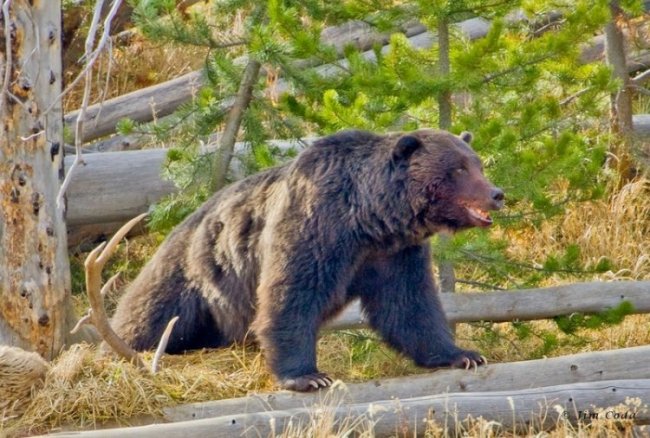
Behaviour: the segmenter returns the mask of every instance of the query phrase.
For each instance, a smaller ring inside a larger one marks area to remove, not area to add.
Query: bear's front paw
[[[323,388],[329,387],[334,381],[324,373],[317,372],[296,377],[288,378],[282,380],[281,383],[282,388],[285,389],[302,392],[314,391]]]
[[[476,352],[468,350],[455,349],[442,355],[436,355],[428,357],[426,360],[420,361],[416,361],[418,365],[430,368],[440,368],[445,367],[471,369],[470,368],[477,369],[478,366],[483,365],[487,365],[487,359],[483,356]]]
[[[456,357],[452,359],[449,365],[452,368],[461,368],[468,369],[473,368],[476,370],[478,366],[483,365],[487,365],[487,359],[483,356],[476,352],[467,350],[460,350],[456,356]]]

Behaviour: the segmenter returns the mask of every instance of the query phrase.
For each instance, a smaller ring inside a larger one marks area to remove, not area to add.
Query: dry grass
[[[539,228],[532,227],[504,234],[504,238],[510,243],[509,248],[510,255],[516,259],[539,264],[551,254],[562,252],[569,244],[577,243],[581,251],[581,261],[587,269],[595,267],[603,257],[611,261],[616,269],[599,276],[603,280],[645,279],[650,278],[650,193],[650,180],[642,178],[627,184],[609,199],[572,205],[567,211],[565,215],[557,219],[546,222]]]
[[[94,68],[94,79],[91,103],[97,103],[103,99],[108,99],[173,79],[181,75],[202,68],[208,49],[191,46],[180,47],[170,44],[160,44],[147,40],[136,34],[127,46],[114,47],[110,55],[104,54]],[[63,100],[64,112],[76,110],[80,105],[83,89],[78,86],[67,94]],[[70,83],[79,72],[79,68],[72,68],[65,72],[65,83]]]
[[[76,346],[60,356],[47,375],[44,389],[37,392],[23,416],[0,424],[0,434],[15,436],[57,430],[63,427],[92,428],[104,422],[133,423],[142,415],[159,415],[163,406],[241,396],[251,391],[268,391],[277,389],[266,368],[261,354],[253,348],[236,347],[215,351],[203,351],[185,355],[164,357],[161,371],[153,377],[125,363],[106,358],[97,358],[93,348]],[[605,279],[650,279],[650,238],[650,181],[640,180],[627,185],[609,200],[573,206],[563,218],[522,234],[507,236],[512,241],[511,254],[521,260],[537,261],[573,242],[579,242],[582,262],[593,266],[603,257],[609,258],[616,269],[595,277]],[[325,335],[319,343],[319,363],[334,377],[348,382],[363,381],[371,378],[406,375],[425,372],[376,341],[370,332],[358,331]],[[556,355],[650,344],[650,317],[636,314],[625,319],[624,323],[597,331],[585,330],[571,336],[560,333],[552,321],[538,321],[530,323],[536,332],[555,334],[559,344],[550,354]],[[521,341],[511,324],[493,324],[490,329],[499,335],[491,341],[482,328],[462,323],[456,330],[460,345],[485,351],[493,363],[533,358],[543,345],[543,337],[533,336]],[[372,425],[367,421],[351,419],[346,423],[335,425],[326,416],[303,427],[286,430],[284,436],[348,436],[352,430],[355,435],[372,436]],[[594,437],[599,436],[631,436],[631,425],[598,422],[573,426],[562,423],[546,436]],[[497,424],[479,420],[460,424],[465,436],[512,436],[512,431],[501,430]],[[155,244],[154,240],[147,251],[133,244],[123,248],[115,269],[133,269]],[[444,432],[435,424],[429,424],[426,436],[445,436]],[[531,430],[527,435],[534,436],[538,431]]]
[[[270,390],[271,380],[262,363],[261,354],[237,347],[208,353],[198,352],[184,356],[167,356],[163,358],[161,370],[155,375],[139,370],[134,365],[106,357],[98,357],[94,347],[76,345],[57,359],[46,377],[44,389],[36,393],[29,407],[20,419],[0,426],[0,431],[10,435],[21,435],[53,431],[65,426],[79,428],[93,428],[102,423],[129,424],[138,421],[138,415],[159,416],[162,407],[180,403],[204,401],[214,398],[227,398],[243,396],[249,391]],[[144,354],[144,360],[150,362],[151,354]]]

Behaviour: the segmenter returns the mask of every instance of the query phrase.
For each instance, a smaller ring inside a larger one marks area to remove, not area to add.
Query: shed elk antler
[[[139,368],[146,368],[144,363],[136,351],[120,338],[111,327],[105,310],[103,298],[119,274],[113,275],[102,288],[101,283],[101,274],[105,264],[112,255],[120,242],[132,228],[148,214],[144,213],[124,224],[107,243],[103,242],[87,255],[84,265],[85,269],[86,289],[90,304],[90,308],[85,316],[81,318],[71,332],[75,332],[84,324],[90,323],[95,326],[101,337],[112,349],[119,356],[134,363]],[[169,322],[162,336],[152,362],[151,372],[155,374],[160,357],[166,348],[170,334],[179,317],[174,317]]]

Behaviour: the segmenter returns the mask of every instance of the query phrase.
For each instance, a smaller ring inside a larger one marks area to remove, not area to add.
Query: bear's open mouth
[[[466,205],[463,205],[471,217],[479,222],[479,224],[484,226],[488,226],[492,224],[492,219],[487,211],[474,207]]]

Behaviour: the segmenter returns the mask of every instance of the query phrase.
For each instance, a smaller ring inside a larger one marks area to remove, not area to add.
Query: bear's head
[[[487,227],[493,223],[488,211],[501,209],[504,203],[504,192],[488,181],[483,173],[481,161],[469,145],[473,137],[468,132],[457,136],[444,131],[420,130],[398,137],[393,150],[393,160],[406,163],[408,199],[413,211],[417,223],[423,225],[426,231],[431,233],[446,229],[453,231],[473,227]]]

